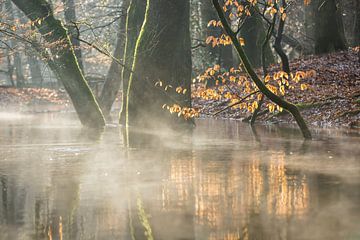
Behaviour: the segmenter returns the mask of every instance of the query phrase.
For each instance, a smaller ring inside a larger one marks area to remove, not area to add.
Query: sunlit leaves
[[[171,114],[177,114],[178,117],[182,117],[187,120],[192,118],[199,117],[199,112],[197,109],[189,107],[181,107],[180,105],[176,104],[169,106],[165,104],[164,103],[163,108],[164,109],[166,108],[170,113]]]
[[[216,66],[206,69],[204,73],[199,76],[194,80],[200,84],[202,84],[208,81],[214,81],[216,86],[215,88],[211,88],[199,87],[193,91],[192,97],[210,101],[228,101],[229,106],[230,105],[236,104],[231,108],[236,109],[236,108],[250,112],[255,111],[259,106],[259,101],[263,99],[263,95],[254,84],[241,69],[230,68],[227,72],[218,65],[214,65]],[[292,89],[297,88],[304,90],[309,89],[309,86],[301,81],[307,78],[314,77],[317,73],[312,70],[310,71],[299,71],[293,74],[289,74],[282,71],[278,71],[267,75],[263,80],[269,90],[273,93],[280,96],[285,96]],[[266,100],[266,105],[265,105],[270,112],[278,111],[282,111],[282,108]],[[249,96],[241,101],[240,101],[244,96]],[[219,85],[220,82],[223,85]]]

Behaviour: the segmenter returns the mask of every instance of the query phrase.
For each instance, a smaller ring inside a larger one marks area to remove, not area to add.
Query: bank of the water
[[[309,56],[291,62],[291,66],[292,72],[301,71],[308,71],[312,70],[316,72],[315,76],[303,80],[309,87],[307,91],[302,91],[298,88],[289,91],[285,98],[298,105],[306,121],[313,127],[343,127],[360,129],[360,64],[358,52],[353,49],[345,52],[340,52],[322,56]],[[214,101],[209,101],[198,98],[194,98],[193,103],[194,107],[200,109],[202,114],[207,117],[214,117],[214,114],[227,107],[229,104],[226,100]],[[261,115],[258,119],[259,122],[266,123],[294,123],[293,118],[288,114],[269,113],[268,111],[260,111]],[[243,120],[248,118],[250,114],[244,110],[234,109],[229,109],[215,116],[219,118]],[[268,70],[271,72],[279,71],[279,66],[273,66]],[[232,89],[235,93],[237,89]]]

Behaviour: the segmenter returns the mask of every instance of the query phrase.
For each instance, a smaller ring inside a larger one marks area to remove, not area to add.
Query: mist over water
[[[102,132],[82,128],[75,118],[66,114],[37,114],[12,117],[0,114],[0,239],[177,239],[360,239],[360,136],[356,133],[345,133],[340,130],[324,130],[317,133],[314,141],[304,142],[296,129],[258,126],[253,132],[246,124],[233,121],[211,120],[198,120],[196,129],[190,134],[185,135],[132,132],[127,140],[120,127],[109,126]]]

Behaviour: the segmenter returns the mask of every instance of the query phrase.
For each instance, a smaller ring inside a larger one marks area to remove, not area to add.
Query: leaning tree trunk
[[[179,126],[178,124],[185,123],[184,118],[171,115],[167,110],[161,109],[164,104],[170,105],[177,104],[183,107],[191,107],[191,47],[189,27],[189,11],[190,7],[189,0],[174,1],[172,0],[148,0],[147,5],[145,19],[139,38],[136,45],[135,57],[128,88],[127,105],[126,124],[143,127],[151,127],[158,128]],[[179,94],[174,91],[178,87],[188,90]],[[164,88],[169,85],[173,86],[165,92]],[[162,82],[162,86],[155,84],[160,81]]]
[[[126,39],[124,55],[123,60],[124,66],[121,74],[123,86],[122,87],[123,91],[122,92],[122,106],[120,114],[120,123],[125,124],[126,120],[127,104],[126,105],[127,93],[128,87],[132,68],[134,59],[135,47],[142,26],[144,21],[146,4],[146,0],[131,0],[127,15],[126,26]]]
[[[127,15],[126,13],[129,6],[129,0],[124,0],[122,3],[122,14],[120,19],[119,30],[118,34],[117,39],[116,47],[113,56],[118,60],[113,60],[107,74],[106,79],[99,98],[99,102],[102,110],[106,118],[110,118],[110,112],[113,104],[115,100],[120,87],[122,78],[121,75],[121,70],[122,66],[119,64],[123,64],[123,59],[126,35],[126,21]]]
[[[74,53],[71,42],[66,30],[63,26],[60,21],[55,19],[52,11],[48,3],[44,0],[12,0],[29,18],[35,25],[46,41],[51,44],[50,50],[55,64],[56,74],[62,82],[72,101],[82,124],[86,126],[95,127],[102,127],[105,123],[102,113],[81,71]]]
[[[63,3],[65,8],[64,13],[65,20],[67,25],[69,36],[71,40],[75,55],[77,59],[79,66],[84,75],[84,68],[82,58],[82,54],[79,37],[80,37],[78,32],[75,26],[77,20],[76,17],[76,12],[75,1],[73,0],[62,0]]]
[[[326,0],[328,1],[320,0],[311,0],[316,2],[315,3],[316,8],[314,8],[315,12],[315,53],[318,54],[328,53],[333,51],[346,50],[346,42],[340,6],[340,3],[336,0]]]
[[[220,19],[225,31],[231,39],[233,44],[237,51],[240,59],[244,68],[248,75],[258,88],[261,93],[262,93],[270,100],[292,114],[298,125],[305,139],[311,139],[311,133],[307,126],[298,109],[295,105],[291,103],[286,101],[269,90],[256,73],[250,62],[239,41],[237,37],[235,32],[232,30],[230,25],[227,20],[222,8],[218,0],[212,0],[213,4],[216,9]]]

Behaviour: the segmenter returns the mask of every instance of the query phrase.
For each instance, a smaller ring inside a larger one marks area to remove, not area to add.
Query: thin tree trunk
[[[122,76],[122,90],[123,88],[122,97],[122,110],[121,108],[119,123],[125,124],[126,120],[127,104],[126,105],[127,99],[127,94],[130,77],[134,59],[135,47],[142,26],[144,21],[146,4],[146,0],[131,0],[128,10],[126,24],[126,35],[125,50],[123,59],[125,68],[123,68],[121,76]]]
[[[140,35],[136,45],[135,56],[132,72],[129,83],[128,89],[126,122],[127,126],[132,125],[143,127],[161,128],[168,127],[173,128],[182,124],[191,123],[182,117],[178,117],[169,113],[170,112],[161,108],[165,104],[171,106],[176,103],[182,107],[191,107],[191,47],[189,27],[189,23],[190,15],[189,11],[190,7],[189,0],[176,1],[168,0],[148,0],[144,24],[142,27]],[[176,87],[181,87],[187,91],[180,94],[175,92]],[[158,81],[162,81],[162,86],[155,86]],[[165,92],[164,88],[169,85],[173,86]]]
[[[20,88],[25,86],[25,78],[23,72],[22,65],[22,61],[21,56],[17,50],[15,50],[14,55],[14,64],[15,70],[16,82],[16,86]]]
[[[275,39],[274,48],[281,60],[282,66],[282,70],[288,74],[289,77],[290,75],[290,71],[291,73],[289,61],[288,57],[284,51],[281,44],[282,44],[283,35],[285,24],[285,19],[282,19],[281,15],[279,18],[279,22],[278,29]],[[282,0],[282,6],[285,10],[287,6],[287,5],[285,0]]]
[[[122,79],[121,68],[122,67],[117,61],[113,60],[110,67],[103,87],[99,98],[99,102],[102,110],[106,118],[109,118],[111,109],[113,104],[115,100],[121,84]],[[126,21],[127,15],[125,14],[129,6],[129,0],[124,0],[122,3],[122,9],[124,10],[120,19],[120,23],[116,46],[113,56],[121,62],[123,63],[124,49],[125,45],[126,33]]]
[[[13,76],[14,68],[11,62],[11,60],[10,53],[11,55],[9,48],[7,51],[7,60],[8,72],[9,80],[10,82],[12,87],[15,87],[15,82]]]
[[[40,87],[43,82],[43,80],[40,63],[36,56],[30,55],[29,55],[27,59],[28,61],[30,72],[31,76],[32,84],[37,87]]]
[[[307,126],[298,109],[295,105],[291,103],[286,101],[280,97],[270,91],[257,75],[254,70],[237,38],[236,34],[232,30],[226,19],[221,6],[217,0],[212,0],[213,3],[218,13],[219,17],[226,32],[231,39],[238,53],[244,67],[249,76],[263,94],[273,102],[291,113],[295,119],[305,139],[311,139],[311,133]]]
[[[14,49],[13,56],[13,65],[16,78],[16,86],[19,87],[24,87],[25,83],[25,78],[23,72],[22,65],[22,61],[21,56],[19,52],[20,51],[16,49],[17,43],[16,41],[12,39],[10,42],[11,47]],[[12,4],[10,0],[6,0],[5,3],[5,7],[10,21],[14,22],[15,18],[14,14],[14,10]]]
[[[70,39],[67,34],[66,30],[63,26],[60,21],[55,19],[52,11],[48,3],[44,0],[13,0],[14,4],[28,16],[30,20],[34,22],[39,31],[47,42],[53,44],[50,49],[51,53],[54,57],[53,61],[56,75],[60,78],[73,103],[80,120],[83,125],[93,127],[100,127],[104,126],[105,122],[101,111],[80,69],[75,56]],[[40,19],[43,21],[38,21]]]
[[[82,55],[81,46],[77,30],[74,24],[75,24],[77,20],[76,15],[76,11],[75,0],[61,0],[64,4],[65,9],[64,10],[64,15],[67,26],[69,36],[71,40],[71,41],[78,64],[83,74],[85,74],[84,69],[82,58]]]

